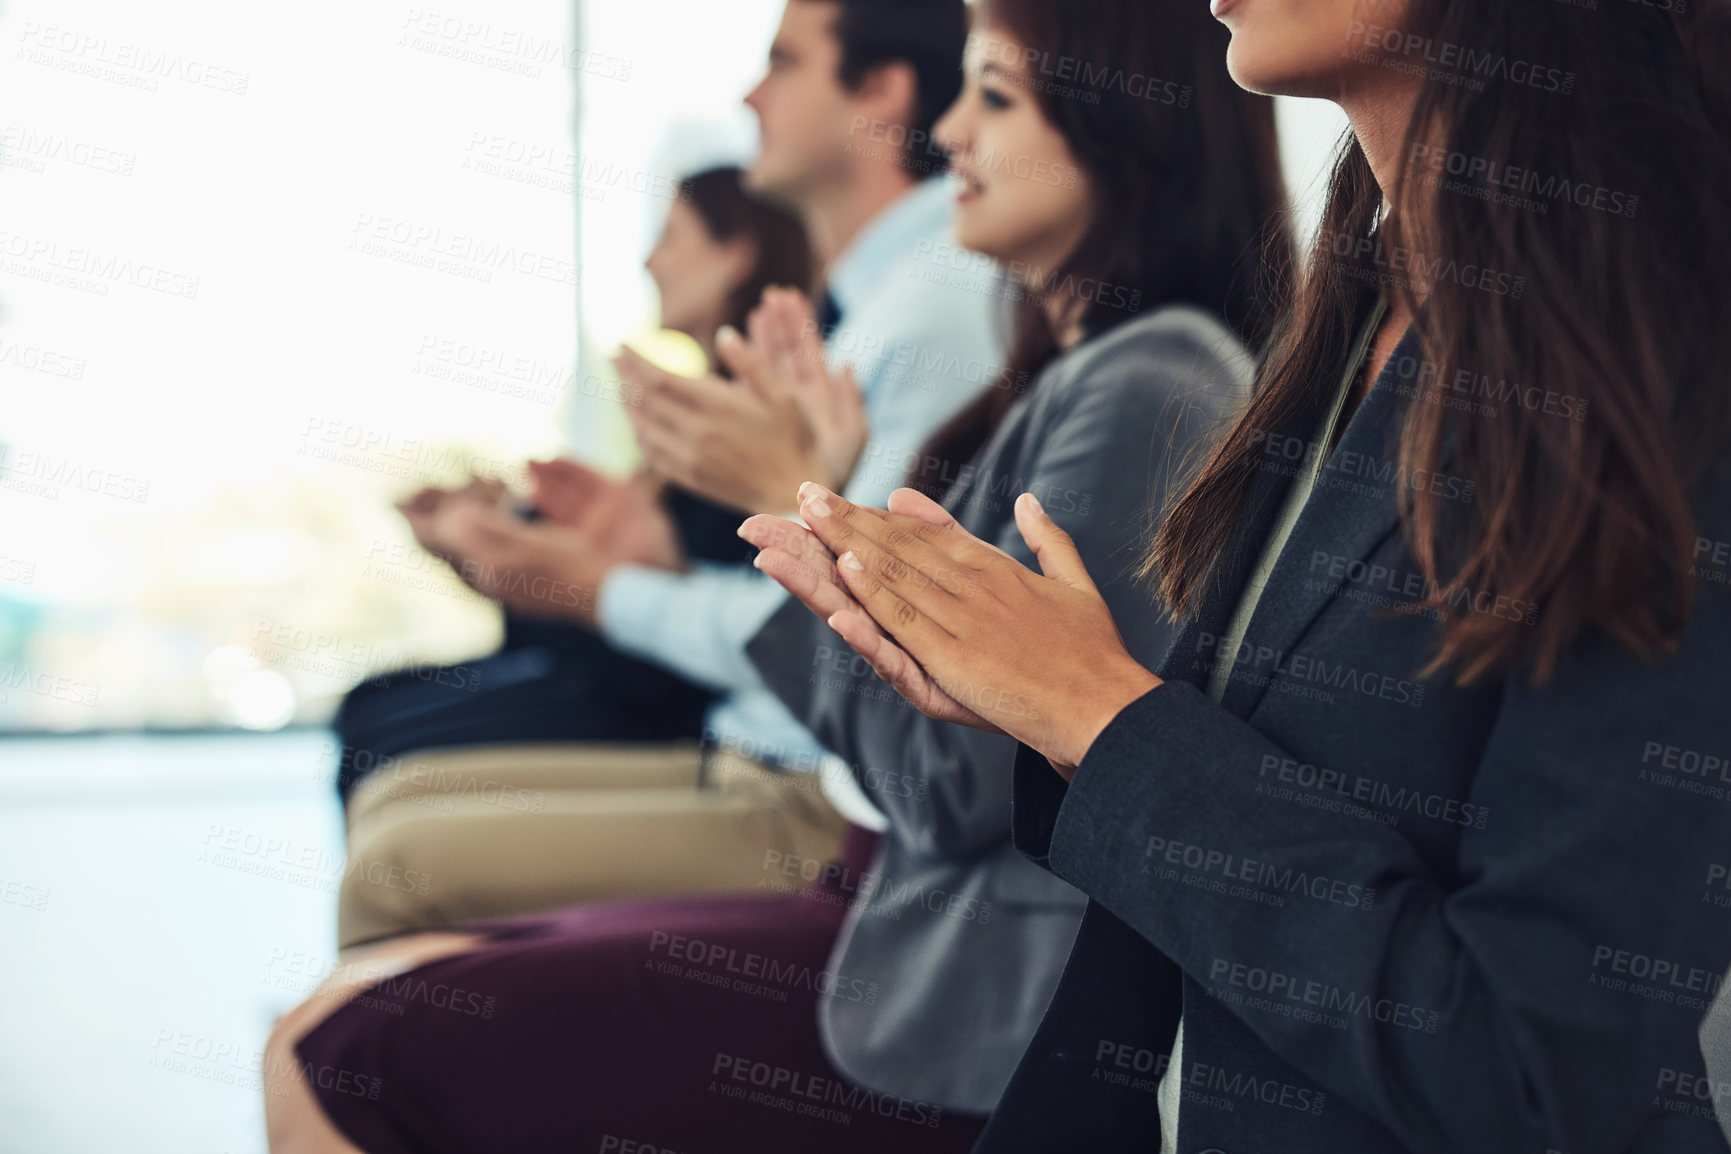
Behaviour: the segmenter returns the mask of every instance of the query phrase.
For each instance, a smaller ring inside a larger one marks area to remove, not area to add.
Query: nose
[[[933,130],[933,140],[952,160],[964,152],[968,139],[968,124],[964,106],[965,94],[958,98],[935,124]]]

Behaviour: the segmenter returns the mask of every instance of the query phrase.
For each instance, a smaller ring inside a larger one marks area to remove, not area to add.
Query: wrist
[[[577,559],[567,578],[575,594],[573,614],[580,623],[593,627],[598,625],[601,590],[610,574],[619,567],[619,562],[609,557],[585,556]]]
[[[1128,706],[1162,684],[1163,680],[1126,655],[1124,661],[1094,681],[1082,700],[1067,712],[1068,722],[1058,748],[1047,754],[1055,765],[1068,765],[1072,772],[1063,774],[1068,780],[1100,735]]]
[[[820,473],[809,468],[799,468],[760,487],[748,512],[755,514],[766,514],[784,516],[797,515],[799,504],[797,497],[798,490],[807,481],[816,480],[823,481]],[[787,512],[791,507],[793,514]]]

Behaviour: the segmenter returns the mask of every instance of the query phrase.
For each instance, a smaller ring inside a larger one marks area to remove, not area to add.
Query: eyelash
[[[982,89],[982,98],[987,107],[996,110],[1006,109],[1011,105],[1009,98],[997,90],[988,87]]]

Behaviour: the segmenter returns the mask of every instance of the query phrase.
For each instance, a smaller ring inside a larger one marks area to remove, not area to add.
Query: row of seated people
[[[1730,810],[1674,783],[1731,742],[1723,669],[1731,644],[1731,490],[1731,410],[1712,398],[1731,367],[1727,115],[1723,12],[1411,0],[1370,33],[1357,3],[1063,0],[788,0],[751,107],[762,129],[755,159],[685,179],[648,264],[667,326],[695,339],[709,369],[679,376],[626,349],[616,362],[643,468],[620,479],[568,460],[532,464],[526,501],[492,481],[418,492],[401,506],[417,541],[505,611],[502,650],[439,675],[386,675],[355,688],[336,717],[351,864],[338,902],[342,964],[274,1030],[264,1069],[273,1152],[1161,1151],[1165,1153],[1725,1151],[1722,1015],[1707,1014],[1731,955]],[[1336,99],[1351,120],[1309,266],[1294,262],[1271,93]],[[1572,198],[1540,211],[1447,187],[1457,155],[1528,164],[1588,157],[1642,209],[1617,216]],[[1410,43],[1571,54],[1581,93],[1499,79],[1472,86],[1402,65]],[[1460,381],[1519,380],[1493,407]],[[1636,992],[1661,962],[1671,997]]]

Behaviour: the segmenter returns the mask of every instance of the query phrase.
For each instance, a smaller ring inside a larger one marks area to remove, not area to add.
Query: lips
[[[984,192],[983,183],[974,175],[962,168],[952,167],[951,174],[951,181],[955,191],[955,196],[958,202],[965,202],[976,198]]]

